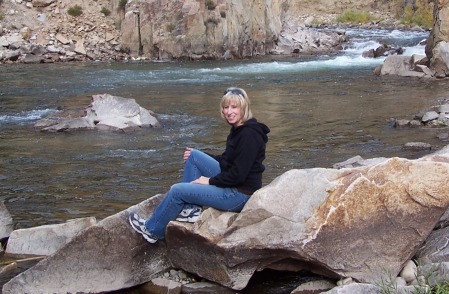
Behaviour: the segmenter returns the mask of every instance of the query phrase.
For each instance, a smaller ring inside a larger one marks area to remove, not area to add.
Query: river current
[[[16,65],[0,65],[0,197],[12,215],[17,227],[22,228],[61,222],[75,218],[93,216],[100,220],[156,194],[165,192],[173,183],[179,181],[183,169],[182,155],[185,147],[189,146],[215,153],[222,152],[229,127],[220,118],[218,104],[224,90],[231,85],[241,87],[248,91],[256,118],[270,127],[264,184],[268,184],[275,178],[288,170],[321,167],[330,168],[334,164],[358,155],[364,158],[399,156],[409,158],[418,158],[426,153],[403,149],[404,144],[413,141],[428,142],[436,151],[446,144],[436,138],[438,129],[395,129],[390,122],[392,118],[411,119],[415,113],[430,108],[440,96],[448,96],[449,86],[447,81],[428,81],[411,78],[373,75],[373,69],[383,62],[383,58],[375,59],[361,58],[361,51],[386,43],[404,46],[406,55],[425,52],[419,42],[427,37],[427,33],[372,30],[347,30],[353,41],[339,55],[308,57],[281,57],[275,56],[235,61],[154,62]],[[44,133],[33,127],[37,120],[61,109],[82,109],[90,104],[91,95],[102,93],[135,99],[141,106],[156,112],[161,124],[160,128],[123,132],[77,131],[58,133]]]

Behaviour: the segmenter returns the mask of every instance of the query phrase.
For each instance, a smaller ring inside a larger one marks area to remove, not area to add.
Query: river
[[[448,95],[449,86],[446,81],[426,81],[410,78],[373,76],[372,70],[384,60],[362,58],[361,53],[382,43],[398,44],[406,48],[405,54],[423,53],[424,49],[418,42],[427,37],[428,33],[355,29],[347,31],[353,41],[338,55],[312,57],[282,57],[274,56],[235,61],[158,62],[15,65],[0,65],[0,197],[12,215],[17,229],[62,222],[74,218],[94,216],[99,220],[124,209],[158,193],[164,192],[179,179],[182,171],[182,155],[185,147],[189,146],[215,153],[222,151],[229,128],[220,118],[218,104],[224,90],[231,85],[246,89],[252,101],[255,116],[270,127],[264,185],[287,170],[329,166],[357,155],[367,158],[396,156],[410,158],[421,157],[424,153],[403,149],[404,144],[411,141],[420,141],[432,144],[434,151],[446,145],[436,138],[437,129],[394,129],[391,124],[391,118],[412,118],[415,113],[430,107],[438,97]],[[76,131],[61,133],[46,133],[33,128],[37,120],[61,109],[82,109],[89,104],[92,95],[102,93],[136,99],[140,105],[155,112],[161,123],[160,128],[121,132]]]

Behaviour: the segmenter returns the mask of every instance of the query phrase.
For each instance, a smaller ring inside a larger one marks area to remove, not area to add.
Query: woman
[[[150,219],[146,220],[141,218],[135,213],[130,214],[129,219],[130,225],[149,242],[154,243],[158,240],[165,238],[166,225],[172,220],[187,221],[191,222],[196,220],[201,212],[201,206],[206,206],[225,211],[240,212],[252,194],[262,186],[262,174],[265,168],[262,163],[265,158],[265,152],[269,129],[265,124],[260,123],[253,117],[250,107],[250,101],[246,93],[243,89],[231,87],[226,90],[221,100],[220,107],[221,116],[231,127],[230,133],[227,138],[226,149],[222,155],[215,156],[190,148],[184,152],[185,168],[182,182],[172,186],[162,201],[155,209]]]

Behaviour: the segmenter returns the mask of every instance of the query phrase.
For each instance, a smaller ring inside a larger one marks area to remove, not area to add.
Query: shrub
[[[166,30],[171,33],[175,28],[176,27],[175,24],[171,23],[167,23],[169,24],[166,24]]]
[[[440,284],[438,284],[433,287],[432,288],[432,294],[445,294],[449,293],[449,282],[447,281]]]
[[[427,28],[432,28],[433,24],[433,6],[429,5],[427,1],[423,0],[418,0],[415,4],[415,8],[410,5],[405,6],[402,13],[401,22],[406,25],[416,25]]]
[[[68,14],[74,17],[78,17],[78,16],[82,15],[83,11],[82,12],[82,7],[78,6],[80,5],[76,5],[71,7],[67,10],[67,12]]]
[[[108,9],[104,7],[103,6],[100,12],[104,14],[104,16],[109,16],[111,13],[112,12]]]
[[[123,10],[124,12],[127,2],[127,0],[120,0],[119,3],[118,9],[121,10]]]
[[[367,23],[376,20],[376,18],[371,15],[367,12],[363,11],[358,12],[351,10],[345,12],[336,18],[336,21],[340,23]]]
[[[214,10],[216,8],[217,4],[212,0],[205,0],[205,4],[208,10]]]

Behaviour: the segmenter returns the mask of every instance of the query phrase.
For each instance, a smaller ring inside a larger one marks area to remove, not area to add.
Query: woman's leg
[[[250,197],[232,188],[221,188],[211,185],[203,185],[187,183],[179,183],[174,185],[173,185],[161,203],[156,208],[150,219],[146,221],[145,225],[148,231],[161,239],[165,238],[165,230],[168,223],[176,218],[183,208],[186,203],[190,203],[202,206],[207,206],[226,211],[232,211],[239,212],[243,207],[249,198]]]
[[[221,172],[219,164],[215,159],[203,152],[192,148],[190,155],[185,164],[182,182],[187,183],[197,179],[201,176],[211,177],[216,175]],[[187,203],[183,206],[182,210],[184,217],[189,216],[192,212],[196,210],[199,215],[202,209],[200,205],[190,204],[192,203]],[[186,221],[181,216],[180,221]]]
[[[201,176],[212,177],[220,173],[220,168],[219,164],[215,159],[201,151],[192,148],[190,155],[185,164],[182,182],[187,183],[197,179]]]

